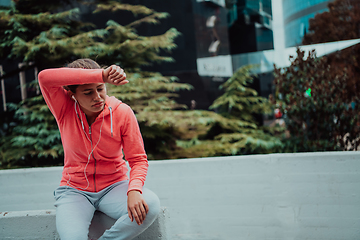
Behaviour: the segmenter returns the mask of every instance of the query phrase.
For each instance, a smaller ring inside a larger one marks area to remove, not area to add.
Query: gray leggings
[[[57,230],[60,236],[61,240],[88,240],[89,227],[94,214],[95,210],[101,211],[110,217],[117,220],[111,228],[105,231],[103,235],[99,239],[103,240],[108,239],[121,240],[134,238],[151,225],[158,215],[160,208],[160,203],[158,197],[150,189],[143,188],[143,196],[149,207],[149,211],[142,225],[138,225],[135,220],[132,223],[127,214],[127,199],[128,181],[123,181],[114,184],[99,192],[95,193],[82,191],[66,186],[61,186],[56,189],[54,193],[56,201],[54,205],[56,206],[56,224]]]

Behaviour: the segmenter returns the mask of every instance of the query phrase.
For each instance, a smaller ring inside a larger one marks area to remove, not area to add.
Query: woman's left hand
[[[147,214],[149,210],[149,208],[142,195],[139,191],[135,190],[133,190],[128,192],[128,197],[127,201],[128,209],[128,215],[132,222],[134,218],[138,225],[141,225],[145,219]]]

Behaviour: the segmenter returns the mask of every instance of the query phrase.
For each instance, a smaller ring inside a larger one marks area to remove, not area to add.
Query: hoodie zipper
[[[92,138],[91,125],[89,125],[89,133],[91,146],[92,152],[92,156],[94,160],[94,172],[93,176],[94,184],[94,190],[96,193],[96,166],[97,161],[94,155],[93,143]],[[112,109],[113,108],[109,107],[110,115],[111,134],[111,137],[113,137],[113,124],[112,113]]]
[[[96,161],[97,161],[94,155],[93,146],[92,137],[91,128],[91,124],[89,127],[89,133],[91,146],[92,152],[92,156],[94,159],[94,172],[93,176],[94,184],[94,190],[96,193],[96,176],[95,178],[96,172]]]

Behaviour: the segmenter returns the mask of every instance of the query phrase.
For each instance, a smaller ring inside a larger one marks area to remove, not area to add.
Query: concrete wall
[[[162,206],[167,208],[167,232],[171,239],[177,240],[204,239],[208,240],[223,239],[256,240],[260,239],[333,240],[360,240],[360,152],[326,152],[322,153],[279,154],[193,159],[158,161],[151,161],[146,186],[158,194]],[[6,170],[0,171],[0,212],[48,209],[54,209],[52,192],[57,186],[61,176],[61,168],[55,168]]]
[[[11,240],[9,239],[17,240],[61,240],[56,229],[56,210],[35,210],[29,211],[0,212],[0,240]],[[152,225],[138,236],[133,239],[136,240],[168,240],[170,239],[167,233],[166,224],[167,219],[166,208],[162,208],[157,218]],[[93,239],[97,239],[102,236],[105,230],[110,228],[117,221],[100,212],[96,211],[89,229],[89,240]]]

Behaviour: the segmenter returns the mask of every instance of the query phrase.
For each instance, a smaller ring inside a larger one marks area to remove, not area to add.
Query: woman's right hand
[[[122,68],[118,66],[114,65],[111,65],[111,66],[103,70],[103,80],[105,83],[109,83],[117,86],[119,85],[123,85],[129,82],[130,81],[126,80],[126,74]]]

